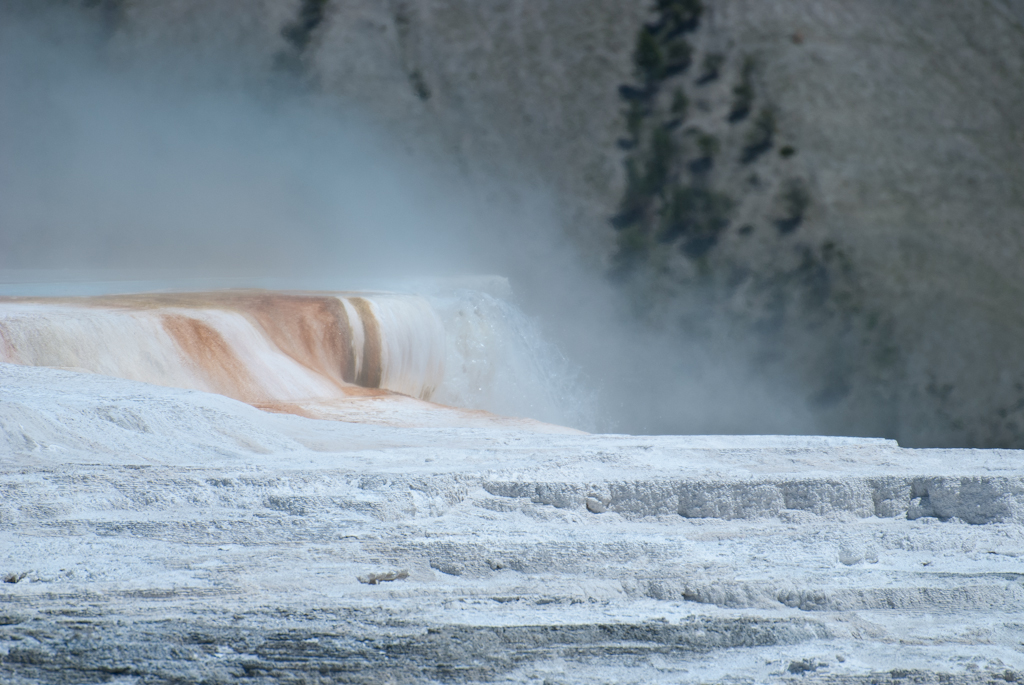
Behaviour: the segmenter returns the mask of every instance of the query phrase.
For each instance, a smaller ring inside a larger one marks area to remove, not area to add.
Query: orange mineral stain
[[[368,300],[362,297],[354,297],[349,300],[358,313],[363,326],[365,339],[364,343],[362,365],[356,382],[359,386],[370,388],[380,388],[382,376],[382,351],[380,326]]]
[[[258,386],[245,366],[235,355],[232,349],[216,330],[202,321],[177,314],[167,314],[162,316],[162,326],[175,341],[190,364],[209,382],[211,391],[245,402],[259,401],[260,397]]]
[[[443,328],[427,302],[418,297],[379,293],[276,292],[259,290],[231,290],[215,292],[115,295],[85,298],[0,298],[0,362],[78,369],[163,385],[215,392],[249,403],[270,406],[302,400],[336,399],[397,391],[416,397],[428,397],[443,377]],[[385,331],[375,312],[375,301],[402,302],[408,315],[392,318]],[[391,346],[421,346],[420,355],[395,355],[390,369],[383,353],[385,336],[390,336]]]
[[[133,294],[82,298],[0,298],[0,362],[87,372],[172,387],[219,393],[268,412],[294,414],[309,418],[397,426],[486,426],[535,432],[563,432],[571,430],[527,420],[497,417],[486,412],[447,407],[426,402],[443,380],[446,345],[444,326],[428,302],[421,297],[388,293],[277,292],[258,290],[230,290],[213,292]]]

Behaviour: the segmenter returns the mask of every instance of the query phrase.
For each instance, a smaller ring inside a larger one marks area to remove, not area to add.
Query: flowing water
[[[590,404],[571,365],[511,301],[511,292],[503,278],[490,290],[433,287],[429,296],[383,292],[281,292],[261,290],[104,295],[89,297],[6,298],[0,301],[0,361],[100,374],[160,385],[217,393],[258,406],[364,397],[372,390],[388,391],[455,407],[585,427],[592,423]]]

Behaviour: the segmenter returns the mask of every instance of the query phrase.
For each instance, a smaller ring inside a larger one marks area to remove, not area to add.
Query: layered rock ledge
[[[825,437],[668,437],[552,434],[531,423],[478,417],[473,425],[458,422],[350,423],[263,412],[230,398],[58,370],[0,365],[0,573],[0,678],[5,682],[667,682],[1015,682],[1024,676],[1024,478],[1019,451],[904,450],[892,441]]]

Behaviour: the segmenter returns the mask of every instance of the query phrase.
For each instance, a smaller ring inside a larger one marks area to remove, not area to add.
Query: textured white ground
[[[0,364],[0,574],[21,581],[0,583],[0,682],[682,682],[1024,682],[1024,454],[1014,451],[904,450],[891,441],[816,437],[646,437],[541,433],[530,423],[436,420],[354,423],[266,413],[224,397],[77,373]],[[358,579],[403,570],[409,577],[371,585]]]

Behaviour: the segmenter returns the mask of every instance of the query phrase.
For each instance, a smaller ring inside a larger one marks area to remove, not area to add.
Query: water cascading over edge
[[[428,401],[444,378],[445,330],[427,300],[417,296],[382,293],[280,293],[264,291],[228,291],[208,293],[121,295],[81,298],[0,298],[0,362],[84,371],[155,384],[217,393],[254,405],[311,400],[329,400],[361,395],[373,390],[392,391]]]

